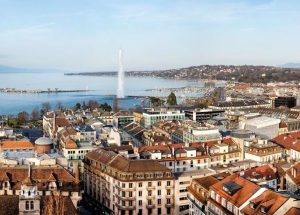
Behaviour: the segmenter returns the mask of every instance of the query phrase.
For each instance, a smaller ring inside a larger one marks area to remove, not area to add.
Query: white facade
[[[151,127],[154,124],[159,121],[164,120],[170,121],[173,120],[184,120],[185,118],[185,114],[182,112],[178,110],[176,111],[167,111],[151,112],[143,113],[144,122],[144,126],[147,128]]]

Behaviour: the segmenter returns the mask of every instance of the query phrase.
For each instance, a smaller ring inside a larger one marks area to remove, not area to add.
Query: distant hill
[[[223,80],[230,81],[234,80],[235,81],[251,83],[264,83],[273,82],[300,81],[300,68],[289,68],[269,66],[239,65],[201,65],[199,66],[194,66],[186,68],[174,69],[155,71],[127,71],[125,76],[155,77],[159,78],[188,80],[211,79]],[[87,73],[65,73],[65,75],[76,75],[99,76],[113,76],[117,75],[117,72],[91,72]]]
[[[287,68],[300,68],[300,63],[285,63],[287,64],[280,65],[280,67]]]

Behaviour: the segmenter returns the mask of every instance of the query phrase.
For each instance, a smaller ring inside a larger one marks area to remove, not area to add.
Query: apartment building
[[[254,196],[258,192],[260,191],[260,187],[257,185],[238,175],[234,174],[234,175],[229,176],[222,180],[210,186],[210,198],[208,199],[207,212],[208,215],[222,215],[233,214],[237,215],[242,214],[241,210],[245,204],[247,204],[250,198]]]
[[[261,139],[256,142],[249,143],[249,146],[245,146],[245,159],[249,159],[262,163],[272,163],[277,161],[283,158],[283,148],[280,146],[270,141],[266,140],[261,140]]]
[[[300,131],[295,131],[297,132],[292,132],[279,135],[276,137],[272,139],[272,141],[282,147],[283,147],[283,157],[286,158],[292,159],[297,161],[298,160],[300,159]]]
[[[152,110],[147,110],[147,111],[143,113],[144,125],[144,127],[149,128],[154,124],[158,122],[158,121],[165,120],[169,121],[172,120],[184,120],[185,118],[185,114],[179,110],[166,110],[160,109],[162,110],[158,110],[150,109]]]
[[[175,177],[169,169],[155,160],[129,160],[121,155],[111,151],[107,151],[103,149],[97,149],[87,154],[84,161],[84,190],[88,198],[95,202],[98,205],[104,206],[110,210],[111,214],[133,215],[156,214],[174,214],[174,187]]]

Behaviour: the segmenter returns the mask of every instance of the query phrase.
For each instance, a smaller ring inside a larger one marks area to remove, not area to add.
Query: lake
[[[53,108],[59,101],[66,107],[70,107],[79,102],[87,101],[91,99],[99,101],[100,103],[107,102],[112,105],[113,101],[113,97],[116,93],[117,87],[117,77],[107,76],[108,77],[98,76],[65,76],[63,72],[46,72],[6,73],[1,72],[0,75],[0,88],[14,88],[20,90],[44,90],[57,88],[60,90],[83,90],[88,89],[92,91],[85,92],[48,94],[35,94],[5,93],[0,93],[0,115],[7,114],[17,114],[18,112],[25,111],[30,112],[36,107],[40,107],[43,102],[49,102]],[[168,93],[153,91],[145,91],[148,89],[152,89],[171,88],[188,86],[203,85],[202,82],[183,80],[171,80],[154,78],[132,77],[125,77],[125,96],[145,96],[149,95],[154,96],[169,94]],[[140,99],[137,99],[129,97],[121,101],[120,106],[127,108],[131,106],[140,104]]]

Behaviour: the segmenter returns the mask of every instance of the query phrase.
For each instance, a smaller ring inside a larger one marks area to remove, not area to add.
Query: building
[[[120,111],[116,113],[113,116],[113,126],[119,129],[120,128],[126,125],[127,124],[131,123],[135,121],[135,117],[132,112],[124,111]]]
[[[136,214],[140,215],[145,214],[174,214],[174,176],[168,168],[154,160],[129,160],[121,155],[111,151],[107,151],[103,149],[97,149],[87,154],[84,161],[84,190],[88,198],[98,206],[104,206],[111,211],[111,214],[118,214],[125,215]]]
[[[247,215],[252,215],[261,214],[272,215],[276,213],[288,200],[288,198],[278,193],[268,190],[266,190],[254,198],[252,198],[249,202],[241,211],[242,214]]]
[[[256,142],[247,143],[244,149],[245,159],[249,159],[262,163],[272,163],[279,160],[284,157],[283,156],[283,151],[282,147],[270,141],[266,140],[261,140],[261,139]]]
[[[296,131],[298,132],[292,132],[279,135],[271,140],[283,148],[283,158],[288,159],[292,159],[298,161],[300,158],[300,131]]]
[[[209,187],[219,181],[216,177],[212,176],[207,176],[205,177],[199,178],[195,178],[191,181],[190,185],[187,188],[188,192],[187,197],[189,200],[189,214],[198,215],[206,215],[207,213],[207,201],[209,197]]]
[[[33,143],[32,143],[28,140],[3,140],[5,141],[0,141],[0,151],[4,151],[2,152],[9,151],[18,151],[22,150],[27,151],[35,151],[35,147]]]
[[[294,97],[277,97],[276,99],[275,97],[275,101],[274,104],[275,108],[283,106],[290,108],[292,108],[296,106],[296,98]]]
[[[292,165],[292,167],[287,170],[286,173],[286,189],[291,192],[298,192],[299,195],[300,183],[300,163],[295,163],[297,164]]]
[[[219,214],[217,215],[226,214],[241,214],[241,210],[244,204],[248,204],[250,198],[254,195],[260,190],[259,186],[238,175],[234,174],[229,176],[222,180],[210,186],[210,197],[208,200],[208,215],[212,215]]]
[[[5,167],[4,166],[0,167],[0,184],[1,182],[0,197],[1,199],[8,196],[19,196],[19,207],[21,211],[20,214],[28,214],[28,210],[29,211],[35,212],[31,214],[41,214],[38,212],[42,209],[39,205],[38,201],[42,198],[49,196],[54,196],[59,199],[62,196],[67,197],[73,202],[73,207],[77,208],[77,203],[81,200],[81,196],[79,184],[79,172],[77,169],[75,175],[73,175],[60,166],[56,165],[54,166],[37,166],[29,167],[25,166]],[[46,207],[50,207],[53,205],[49,205]]]
[[[53,143],[51,139],[46,137],[42,137],[38,138],[35,142],[35,151],[38,153],[51,153],[51,151],[53,148]]]
[[[260,166],[253,168],[240,172],[240,175],[250,181],[262,187],[264,187],[277,191],[277,180],[276,169],[273,167],[267,164],[266,165]]]
[[[219,102],[215,105],[211,105],[208,107],[212,109],[225,110],[235,110],[251,108],[269,108],[271,107],[271,103],[269,101],[263,100],[242,100],[240,101],[221,102]]]
[[[250,119],[240,123],[240,129],[250,130],[258,135],[271,139],[277,136],[279,131],[279,129],[280,119],[270,118],[271,117],[260,116],[262,117],[258,117]]]
[[[149,110],[147,110],[147,111],[143,113],[144,123],[144,127],[149,128],[154,124],[158,122],[158,121],[165,120],[169,121],[174,120],[184,120],[185,118],[185,113],[180,111],[181,110],[166,110],[162,109],[157,111],[153,109]]]
[[[225,111],[223,110],[204,109],[194,109],[192,110],[186,110],[184,111],[185,115],[185,118],[195,121],[199,122],[204,121],[206,121],[218,116],[223,116],[223,115]]]

